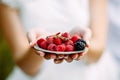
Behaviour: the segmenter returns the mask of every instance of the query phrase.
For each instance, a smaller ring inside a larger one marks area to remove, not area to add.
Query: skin
[[[0,29],[2,29],[2,31],[11,49],[11,55],[12,55],[15,62],[25,73],[31,76],[34,76],[40,69],[41,64],[42,66],[43,59],[43,55],[45,59],[46,54],[42,52],[38,52],[36,51],[32,48],[35,43],[35,42],[39,36],[43,35],[44,32],[41,31],[40,33],[35,30],[29,32],[27,37],[26,34],[23,29],[21,22],[18,15],[18,10],[9,7],[2,4],[0,4]],[[101,56],[103,51],[104,51],[106,41],[107,29],[107,17],[106,6],[107,0],[90,0],[90,17],[91,15],[90,24],[90,31],[89,29],[85,29],[85,33],[83,35],[85,39],[86,40],[92,44],[90,47],[88,53],[87,51],[83,54],[87,53],[85,57],[86,57],[86,62],[89,63],[93,63],[98,61]],[[75,54],[71,56],[69,55],[64,55],[65,60],[72,63],[73,59],[80,59],[80,56],[84,56],[79,54]],[[51,58],[49,59],[53,58],[55,62],[55,63],[59,63],[63,62],[63,59],[58,58],[56,54],[54,54],[53,53],[52,58],[51,55],[47,55]],[[74,28],[71,32],[75,32],[73,33],[70,34],[75,34],[75,33],[79,35],[80,30],[81,31],[79,27],[79,30],[76,31]],[[90,37],[91,33],[91,31],[93,35],[92,38]],[[37,56],[40,55],[42,56]],[[58,56],[60,56],[59,54]],[[37,54],[39,55],[36,55]]]
[[[11,54],[16,64],[26,73],[32,76],[36,74],[39,70],[40,68],[40,64],[42,64],[43,58],[36,55],[34,50],[30,47],[27,37],[24,31],[23,30],[22,25],[18,16],[17,10],[13,9],[10,8],[4,5],[0,4],[0,28],[1,28],[4,35],[8,43],[12,53]]]
[[[93,63],[98,61],[102,55],[102,54],[104,51],[106,46],[106,42],[108,27],[108,23],[107,8],[107,0],[90,0],[90,17],[91,15],[90,22],[90,27],[92,34],[91,40],[90,41],[91,45],[87,54],[86,58],[86,62],[89,63]]]

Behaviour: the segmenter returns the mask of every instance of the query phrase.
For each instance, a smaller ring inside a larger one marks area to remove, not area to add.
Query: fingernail
[[[84,53],[79,53],[78,55],[80,56],[84,56]]]
[[[90,42],[89,41],[85,41],[87,42],[86,47],[88,48],[90,46]]]
[[[80,57],[75,60],[79,61],[81,60],[81,57]]]
[[[30,42],[30,46],[32,46],[32,44],[34,43]]]
[[[68,57],[68,55],[64,55],[64,59],[67,59]]]
[[[73,54],[70,56],[74,59],[77,59],[78,55],[79,54]]]
[[[69,63],[73,61],[74,60],[70,57],[67,58],[69,59],[64,59]]]
[[[63,62],[63,59],[54,59],[54,62],[57,64],[59,64]]]
[[[42,57],[46,54],[41,52],[40,52],[40,56],[42,56]]]
[[[60,59],[64,58],[64,54],[59,54],[61,55],[58,55],[59,60]]]
[[[49,54],[45,54],[44,57],[46,60],[50,60],[51,58]]]
[[[55,54],[51,54],[51,59],[56,59],[56,55]]]

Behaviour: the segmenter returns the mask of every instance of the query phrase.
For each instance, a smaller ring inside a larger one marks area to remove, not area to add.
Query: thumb
[[[84,33],[83,38],[86,42],[87,43],[87,47],[90,46],[90,42],[92,35],[92,33],[90,29],[88,28],[87,28]]]
[[[31,47],[33,47],[35,45],[37,40],[36,39],[36,35],[34,31],[29,31],[27,34],[28,39]]]

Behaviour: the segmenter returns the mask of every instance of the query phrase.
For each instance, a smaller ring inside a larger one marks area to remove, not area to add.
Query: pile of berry
[[[86,46],[86,42],[78,36],[76,35],[70,36],[67,32],[60,34],[60,32],[54,35],[48,36],[45,38],[47,39],[41,38],[37,41],[38,46],[43,49],[54,51],[60,51],[62,52],[67,51],[65,52],[70,51],[77,51],[84,50]]]

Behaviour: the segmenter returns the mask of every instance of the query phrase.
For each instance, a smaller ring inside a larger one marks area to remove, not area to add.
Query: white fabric
[[[15,4],[17,1],[20,6],[19,7],[19,8],[21,11],[20,17],[23,24],[26,30],[28,30],[34,27],[40,27],[44,28],[50,32],[55,32],[53,33],[60,31],[60,32],[63,31],[68,31],[72,29],[73,27],[77,26],[88,27],[89,21],[89,9],[88,0],[73,0],[75,1],[71,0],[29,0],[31,1],[27,0],[3,0],[4,4],[6,2],[7,6],[8,5],[16,6],[18,4]]]
[[[13,8],[18,8],[19,6],[20,5],[18,0],[0,0],[0,3],[4,3]]]
[[[109,0],[109,10],[108,8],[109,14],[109,29],[108,33],[109,31],[108,35],[108,39],[107,43],[108,41],[107,46],[108,50],[112,52],[112,57],[113,55],[117,63],[118,67],[118,73],[119,71],[118,76],[118,80],[120,80],[120,0]]]
[[[118,62],[120,63],[120,0],[109,0],[109,11],[108,9],[109,13],[109,21],[110,19],[109,23],[109,27],[108,40],[108,44],[107,45],[109,46],[107,46],[109,50],[113,52],[113,55],[117,56],[115,58],[119,60]]]
[[[104,55],[102,57],[97,64],[93,64],[88,66],[82,64],[82,62],[77,62],[75,61],[71,63],[67,63],[65,62],[61,64],[55,64],[51,61],[47,61],[45,62],[43,71],[40,73],[35,77],[33,77],[33,78],[26,75],[17,67],[16,67],[12,73],[12,74],[7,80],[120,80],[118,79],[117,79],[118,73],[118,68],[116,63],[114,59],[111,55],[109,51],[108,53],[107,50]]]
[[[120,26],[120,0],[109,0],[109,17],[112,22],[118,26]]]

